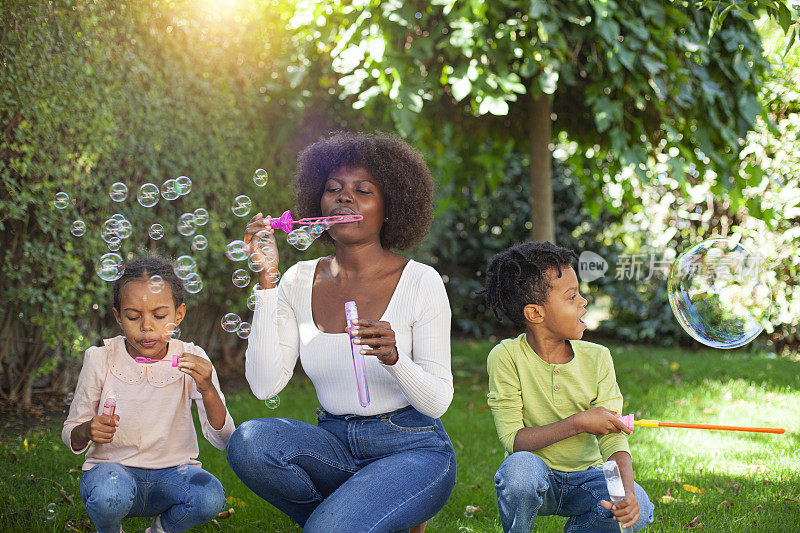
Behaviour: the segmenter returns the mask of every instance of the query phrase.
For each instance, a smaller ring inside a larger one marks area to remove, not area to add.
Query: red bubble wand
[[[684,423],[662,422],[658,420],[652,420],[644,419],[634,421],[634,414],[622,415],[617,414],[618,418],[633,432],[635,426],[653,428],[666,427],[696,429],[710,430],[729,431],[751,432],[760,433],[784,434],[786,429],[780,428],[749,427],[706,424]]]

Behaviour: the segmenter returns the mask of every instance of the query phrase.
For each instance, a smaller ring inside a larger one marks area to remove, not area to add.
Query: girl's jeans
[[[161,469],[148,469],[128,467],[113,463],[100,463],[82,474],[80,482],[80,493],[88,513],[99,533],[118,533],[121,528],[121,519],[129,517],[149,517],[161,514],[162,527],[169,532],[181,532],[211,520],[226,506],[225,491],[221,483],[212,475],[198,466],[184,465]]]
[[[620,532],[620,523],[615,521],[611,511],[601,507],[600,500],[610,501],[602,469],[598,467],[592,467],[584,471],[564,472],[551,469],[541,458],[530,452],[514,452],[506,458],[496,473],[494,480],[502,526],[506,533],[531,533],[537,515],[556,515],[569,517],[564,532],[595,531]],[[640,510],[640,517],[634,526],[622,531],[634,533],[653,522],[653,505],[642,487],[635,483],[635,493]]]
[[[389,532],[405,530],[434,516],[445,504],[454,486],[456,478],[456,460],[451,442],[440,420],[429,417],[409,406],[396,411],[374,416],[332,415],[318,408],[318,426],[282,417],[247,420],[236,429],[227,446],[227,459],[237,476],[254,492],[292,518],[308,532]]]

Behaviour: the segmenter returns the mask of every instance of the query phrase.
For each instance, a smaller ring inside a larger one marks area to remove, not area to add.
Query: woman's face
[[[329,235],[337,242],[345,244],[356,244],[380,240],[380,232],[384,222],[385,210],[383,195],[378,185],[364,167],[340,167],[332,173],[326,182],[321,200],[321,211],[323,216],[329,216],[349,214],[363,215],[363,221],[335,224],[328,230]]]

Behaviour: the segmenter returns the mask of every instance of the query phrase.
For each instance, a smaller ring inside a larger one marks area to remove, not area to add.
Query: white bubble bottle
[[[345,312],[347,324],[347,329],[351,342],[351,349],[355,372],[355,376],[358,393],[359,401],[362,407],[368,406],[370,402],[370,398],[368,384],[366,378],[365,359],[360,346],[352,342],[360,337],[354,337],[351,330],[354,326],[354,322],[358,320],[358,315],[355,301],[349,301],[345,303]]]

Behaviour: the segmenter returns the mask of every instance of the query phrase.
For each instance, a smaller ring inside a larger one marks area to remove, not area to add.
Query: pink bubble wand
[[[174,354],[171,359],[153,359],[145,357],[137,357],[133,360],[137,363],[143,364],[156,363],[167,362],[171,362],[173,367],[177,367],[179,358],[180,358],[180,354]]]
[[[617,414],[617,416],[632,432],[635,426],[653,428],[665,427],[727,431],[734,431],[764,433],[779,434],[784,434],[786,429],[780,428],[751,427],[688,423],[684,423],[662,422],[658,420],[650,420],[646,419],[638,420],[634,420],[634,414],[622,415]]]
[[[357,222],[363,219],[363,215],[340,215],[324,217],[310,217],[297,220],[293,220],[290,210],[286,210],[279,218],[274,218],[269,221],[271,227],[283,230],[287,234],[291,232],[294,225],[307,225],[324,224],[327,226],[339,223]]]

